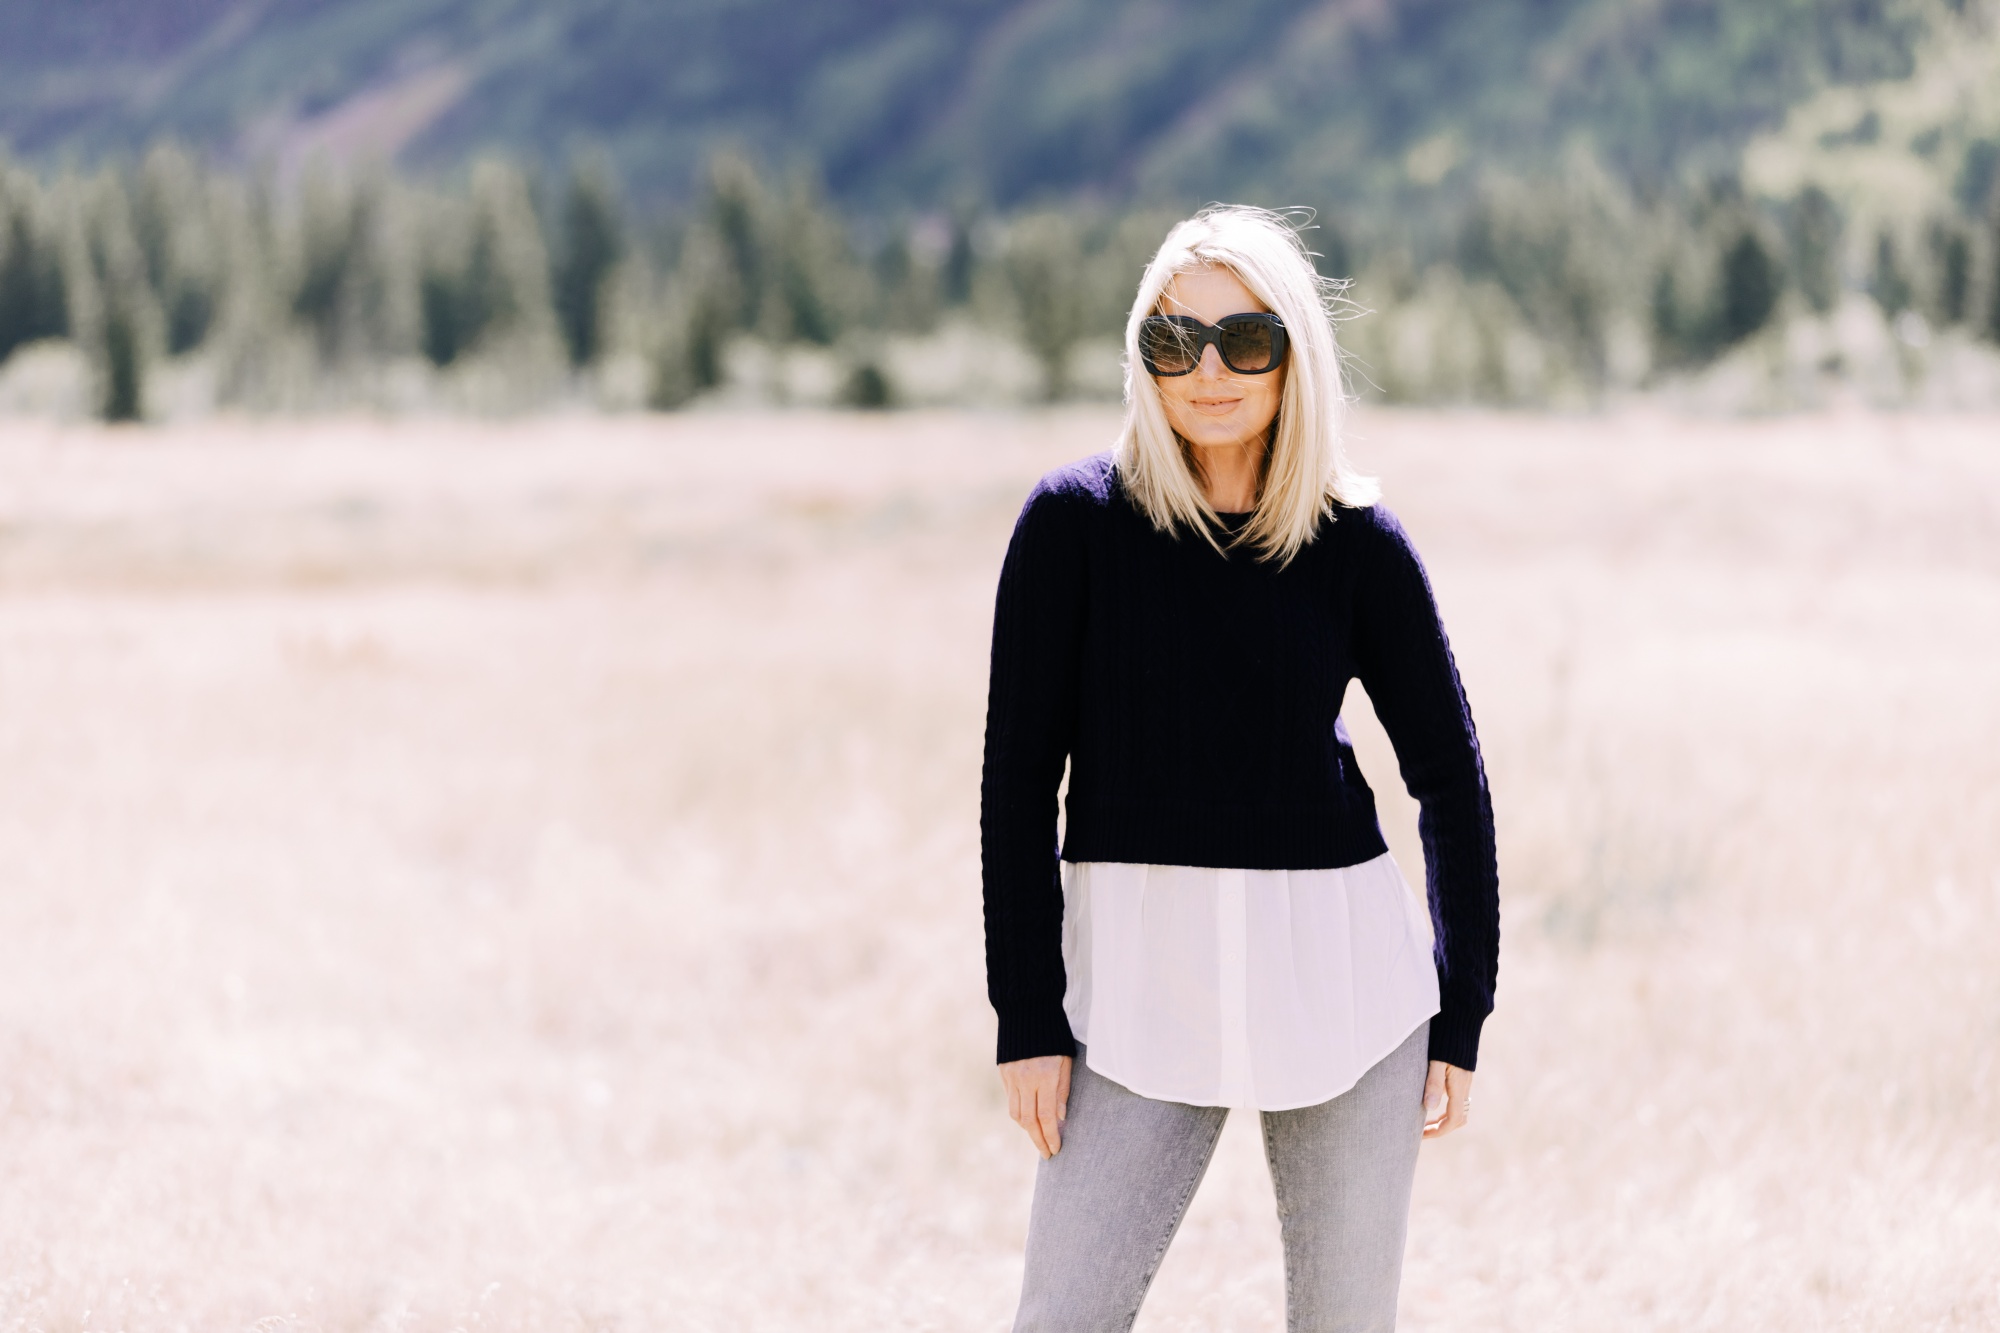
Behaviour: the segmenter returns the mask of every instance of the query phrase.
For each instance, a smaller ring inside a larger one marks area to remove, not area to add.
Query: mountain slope
[[[1244,0],[1225,6],[1176,0],[551,0],[93,0],[66,5],[0,0],[0,135],[31,160],[91,159],[172,134],[226,159],[296,161],[315,151],[447,168],[486,148],[553,160],[584,144],[604,149],[641,197],[682,195],[717,144],[737,143],[777,166],[807,164],[851,203],[936,203],[969,192],[1003,205],[1078,192],[1179,201],[1221,195],[1389,204],[1411,192],[1463,184],[1482,163],[1533,171],[1579,141],[1639,182],[1730,164],[1740,145],[1822,88],[1906,73],[1938,0],[1481,0]]]

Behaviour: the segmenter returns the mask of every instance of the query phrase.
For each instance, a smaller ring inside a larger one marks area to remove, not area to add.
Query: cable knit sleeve
[[[1428,902],[1435,929],[1435,958],[1441,990],[1441,1009],[1430,1030],[1430,1056],[1468,1070],[1475,1068],[1481,1027],[1493,1006],[1499,939],[1498,883],[1492,808],[1474,723],[1425,571],[1403,528],[1386,508],[1344,513],[1341,517],[1366,528],[1354,595],[1354,652],[1359,676],[1394,747],[1405,786],[1419,805]]]
[[[981,791],[981,841],[988,994],[998,1016],[998,1062],[1044,1055],[1073,1055],[1075,1047],[1063,1006],[1066,979],[1061,950],[1063,904],[1056,841],[1057,795],[1075,734],[1086,592],[1083,529],[1087,499],[1064,491],[1058,476],[1038,485],[1019,517],[1001,571],[995,611]]]

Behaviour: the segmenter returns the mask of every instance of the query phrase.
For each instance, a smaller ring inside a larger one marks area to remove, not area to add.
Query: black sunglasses
[[[1288,338],[1281,319],[1270,313],[1245,313],[1228,316],[1211,325],[1187,315],[1152,315],[1142,321],[1139,338],[1141,357],[1149,373],[1159,377],[1179,377],[1196,370],[1206,346],[1214,343],[1225,366],[1238,374],[1264,374],[1277,369],[1287,354]]]

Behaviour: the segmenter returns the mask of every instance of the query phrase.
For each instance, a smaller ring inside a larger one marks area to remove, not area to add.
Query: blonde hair
[[[1281,214],[1245,206],[1213,205],[1173,227],[1144,273],[1126,326],[1125,421],[1113,457],[1127,493],[1160,531],[1171,533],[1184,524],[1216,545],[1217,514],[1204,495],[1191,448],[1169,425],[1158,386],[1141,359],[1139,341],[1142,322],[1157,311],[1167,285],[1183,271],[1227,268],[1284,323],[1290,347],[1282,393],[1253,516],[1229,544],[1250,546],[1262,558],[1286,564],[1315,536],[1322,518],[1331,518],[1336,506],[1366,507],[1380,497],[1376,481],[1354,471],[1342,448],[1342,428],[1348,401],[1331,311],[1344,284],[1319,277],[1294,227]]]

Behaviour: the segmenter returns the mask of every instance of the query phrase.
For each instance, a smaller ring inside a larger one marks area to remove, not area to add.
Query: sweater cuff
[[[1001,1014],[998,1031],[997,1062],[1002,1064],[1045,1055],[1074,1056],[1076,1048],[1065,1012],[1059,1003],[1051,1009]]]
[[[1432,1017],[1429,1032],[1429,1059],[1444,1062],[1470,1072],[1475,1070],[1481,1030],[1487,1014],[1448,1007]]]

